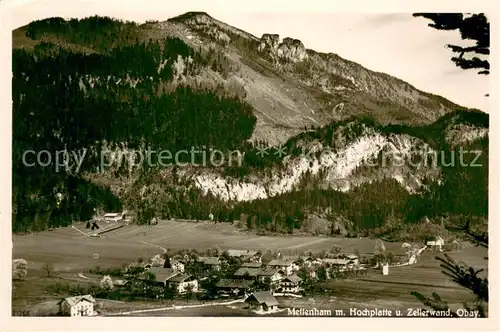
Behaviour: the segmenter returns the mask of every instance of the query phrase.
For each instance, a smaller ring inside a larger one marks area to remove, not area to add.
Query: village
[[[233,226],[211,221],[152,220],[149,226],[135,226],[126,212],[104,214],[90,221],[75,223],[71,226],[47,231],[46,235],[63,239],[71,238],[85,248],[90,244],[102,254],[95,252],[91,255],[93,261],[68,272],[60,272],[68,264],[60,262],[58,268],[46,263],[37,273],[52,284],[44,286],[51,295],[52,306],[50,315],[65,316],[111,316],[124,313],[134,315],[144,312],[168,315],[171,309],[186,313],[191,308],[206,308],[206,312],[219,312],[225,307],[237,308],[238,315],[281,315],[299,304],[301,308],[313,308],[314,300],[329,297],[347,287],[347,297],[360,292],[360,299],[366,297],[363,292],[373,287],[369,284],[380,284],[393,289],[392,298],[399,298],[407,294],[423,280],[428,279],[429,285],[440,286],[442,278],[438,267],[418,268],[441,253],[456,251],[459,242],[451,241],[445,245],[444,239],[438,235],[427,237],[424,241],[391,243],[378,239],[346,239],[347,243],[355,243],[346,247],[337,243],[345,243],[330,237],[268,237],[220,234],[221,239],[232,240],[221,247],[210,238],[212,245],[199,246],[189,239],[191,235],[200,240],[202,235],[217,227],[234,230]],[[127,243],[145,248],[149,254],[141,257],[124,254],[122,259],[113,263],[107,261],[105,255],[117,253],[116,248],[126,248]],[[299,244],[288,246],[273,245],[265,249],[253,249],[237,247],[238,239],[245,241],[292,241]],[[184,241],[160,240],[146,235],[175,238],[174,230],[181,230]],[[13,271],[17,269],[23,259],[13,259]],[[326,304],[322,308],[338,308],[339,303]],[[396,292],[393,283],[403,288],[402,293]],[[334,243],[328,247],[315,245],[323,242]],[[22,280],[18,280],[14,288],[21,287]],[[24,265],[34,264],[28,258]],[[405,286],[400,286],[401,281],[410,282]],[[34,282],[40,277],[31,277]],[[349,282],[355,282],[351,288]]]
[[[236,301],[244,304],[246,309],[259,314],[271,314],[285,310],[279,306],[279,298],[297,298],[322,292],[320,285],[331,280],[353,279],[372,274],[389,275],[392,268],[399,268],[415,264],[424,250],[443,251],[444,241],[441,237],[437,236],[421,244],[404,243],[398,250],[386,251],[383,242],[379,239],[372,255],[362,255],[358,252],[346,252],[339,246],[334,246],[328,251],[290,254],[283,251],[266,251],[243,249],[233,249],[221,250],[216,247],[201,252],[189,249],[172,250],[161,247],[163,253],[154,256],[147,260],[139,259],[121,267],[104,269],[98,266],[88,271],[90,274],[102,276],[98,287],[93,289],[92,294],[83,294],[62,299],[60,303],[60,314],[70,316],[95,316],[103,313],[93,306],[97,297],[134,300],[156,300],[183,299],[188,303],[194,301]],[[87,236],[99,236],[100,232],[114,230],[127,224],[123,213],[109,213],[99,220],[100,228],[97,221],[87,223],[86,228],[91,228]]]

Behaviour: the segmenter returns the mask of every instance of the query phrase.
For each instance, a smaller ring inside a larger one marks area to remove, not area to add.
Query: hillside
[[[148,22],[142,25],[100,17],[66,21],[60,18],[37,21],[13,31],[13,169],[14,230],[42,229],[92,217],[96,210],[118,210],[124,207],[137,213],[139,222],[148,222],[152,216],[206,219],[211,212],[221,221],[246,220],[254,228],[273,224],[272,231],[292,231],[301,228],[312,214],[345,219],[353,231],[383,226],[388,218],[395,218],[404,223],[417,221],[426,216],[471,215],[483,217],[487,215],[487,167],[447,167],[441,158],[434,167],[421,167],[423,162],[395,164],[396,157],[412,161],[420,151],[438,152],[450,157],[456,147],[479,148],[483,153],[480,160],[487,166],[488,134],[488,115],[476,110],[468,110],[445,99],[419,90],[407,83],[386,74],[374,72],[332,53],[324,54],[306,48],[299,40],[270,34],[257,37],[219,21],[204,13],[191,12],[162,22]],[[189,165],[176,167],[158,167],[159,156],[153,157],[154,167],[133,159],[115,159],[130,151],[188,151],[193,149],[208,153],[217,149],[223,156],[239,151],[236,165],[199,165],[204,157],[189,158],[187,152],[179,161]],[[86,156],[80,165],[71,158],[60,168],[23,165],[23,152],[29,149],[77,152]],[[269,153],[260,155],[263,148]]]
[[[71,32],[81,29],[92,29],[92,25],[85,27],[75,21],[64,23],[53,19],[49,25],[44,21],[14,30],[13,48],[24,47],[28,49],[35,49],[44,43],[52,43],[73,51],[84,53],[107,53],[116,46],[130,44],[136,41],[162,40],[168,37],[179,38],[194,50],[210,54],[211,64],[201,72],[194,75],[183,75],[178,81],[189,83],[195,82],[210,86],[224,85],[230,90],[240,91],[246,101],[253,106],[257,120],[256,127],[252,139],[266,141],[273,145],[279,144],[302,131],[304,127],[321,126],[330,122],[348,118],[353,115],[370,115],[382,124],[426,124],[451,111],[463,108],[441,97],[420,91],[409,84],[386,74],[371,71],[356,63],[344,59],[332,53],[326,54],[305,48],[301,41],[288,37],[281,39],[276,34],[266,34],[259,38],[223,23],[204,13],[192,12],[162,22],[148,23],[140,26],[128,23],[90,41]],[[36,42],[26,36],[26,32],[35,38]],[[144,77],[135,77],[138,81]]]

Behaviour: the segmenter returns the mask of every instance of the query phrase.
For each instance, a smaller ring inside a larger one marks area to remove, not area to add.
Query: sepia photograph
[[[285,318],[317,318],[325,324],[325,319],[350,318],[489,318],[489,283],[488,225],[490,94],[490,13],[486,11],[331,12],[267,11],[262,2],[254,11],[238,9],[238,3],[185,1],[180,5],[152,1],[78,5],[60,1],[32,1],[10,9],[11,58],[11,106],[11,193],[6,191],[12,209],[8,216],[12,232],[10,308],[12,317],[66,317],[88,320],[98,317],[215,317]]]

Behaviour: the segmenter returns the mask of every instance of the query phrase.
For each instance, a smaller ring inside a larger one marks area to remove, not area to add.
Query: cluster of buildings
[[[244,298],[249,307],[257,311],[270,312],[278,310],[278,302],[274,296],[300,296],[303,284],[299,271],[302,267],[307,272],[312,280],[316,279],[318,270],[323,267],[326,279],[330,279],[333,274],[351,273],[355,271],[367,271],[366,267],[360,263],[360,258],[354,254],[340,254],[327,258],[321,258],[309,256],[301,257],[280,257],[263,264],[260,252],[252,250],[245,250],[229,249],[223,255],[210,257],[197,257],[196,262],[204,273],[193,275],[186,272],[188,265],[194,263],[184,261],[180,259],[169,259],[169,267],[158,267],[148,263],[143,265],[145,272],[138,278],[163,287],[168,287],[178,294],[184,294],[188,292],[199,293],[204,291],[200,286],[200,281],[221,270],[225,267],[224,277],[216,281],[215,290],[219,297],[226,298]],[[65,298],[59,302],[60,312],[67,316],[91,316],[96,315],[94,308],[95,299],[89,295]],[[441,250],[444,243],[441,237],[437,236],[428,240],[424,247],[410,250],[403,244],[402,248],[393,252],[399,263],[392,263],[397,266],[414,264],[421,252],[427,248]],[[122,287],[126,285],[129,280],[113,280],[114,286]],[[231,269],[227,269],[229,261],[242,262]],[[388,263],[381,265],[383,275],[388,274]],[[227,258],[237,258],[237,260],[231,260]],[[230,274],[226,271],[235,271]]]
[[[196,277],[186,272],[187,262],[180,260],[170,259],[170,267],[152,267],[146,263],[146,272],[140,279],[175,290],[177,294],[184,294],[188,292],[201,292],[200,281],[221,270],[224,265],[229,263],[223,257],[238,258],[242,263],[235,267],[234,273],[229,274],[225,273],[223,278],[218,280],[215,286],[217,293],[220,297],[245,297],[255,291],[264,289],[275,295],[297,295],[301,292],[302,280],[298,271],[304,266],[309,273],[309,277],[313,280],[317,278],[317,270],[321,267],[325,267],[329,270],[342,271],[350,271],[356,269],[363,269],[359,262],[359,258],[353,254],[340,254],[336,258],[292,257],[274,259],[266,263],[262,262],[260,254],[256,251],[250,250],[228,250],[224,255],[213,257],[198,257],[196,261],[200,264],[204,273]],[[154,279],[149,275],[154,274]]]

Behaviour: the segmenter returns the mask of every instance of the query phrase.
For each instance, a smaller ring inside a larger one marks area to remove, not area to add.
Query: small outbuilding
[[[271,293],[267,291],[259,291],[261,292],[256,292],[250,295],[244,302],[249,305],[251,309],[263,311],[274,311],[278,309],[279,304],[275,297]]]

